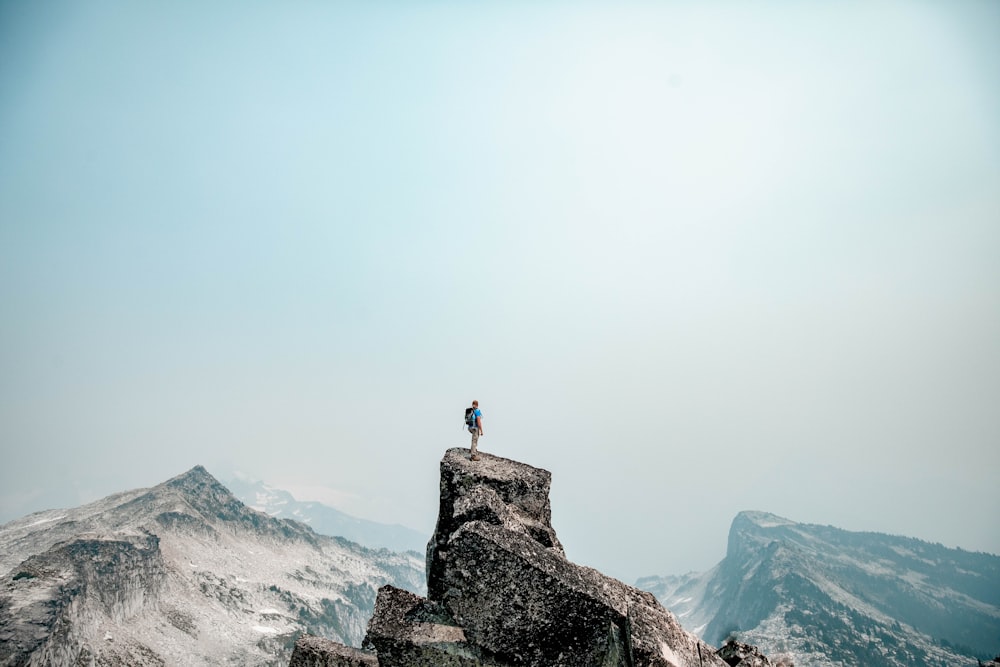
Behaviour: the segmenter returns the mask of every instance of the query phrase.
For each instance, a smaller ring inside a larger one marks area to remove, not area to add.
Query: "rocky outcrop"
[[[9,580],[4,581],[0,592],[0,665],[39,664],[66,664],[97,653],[115,654],[133,665],[163,664],[144,646],[138,642],[112,643],[113,637],[106,637],[98,647],[84,630],[102,619],[110,619],[119,624],[126,623],[157,602],[165,580],[165,568],[156,535],[144,533],[113,538],[96,535],[86,535],[57,545],[45,552],[24,561]]]
[[[381,587],[364,645],[376,653],[380,667],[492,666],[497,667],[726,667],[713,649],[682,629],[674,617],[653,596],[591,569],[568,562],[552,527],[549,498],[550,472],[484,453],[476,463],[469,460],[467,449],[450,449],[441,461],[440,504],[437,526],[427,548],[428,595],[426,599],[390,586]]]

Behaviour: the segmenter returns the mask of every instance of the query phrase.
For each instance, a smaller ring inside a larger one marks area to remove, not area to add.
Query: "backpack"
[[[468,428],[473,428],[476,424],[476,419],[475,412],[474,408],[468,407],[470,408],[466,408],[465,415],[465,426]]]

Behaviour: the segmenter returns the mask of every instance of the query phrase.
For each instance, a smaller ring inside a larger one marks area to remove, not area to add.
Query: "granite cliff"
[[[714,649],[686,631],[653,595],[567,560],[552,525],[549,498],[550,472],[484,453],[480,461],[470,462],[467,449],[450,449],[441,461],[440,504],[437,526],[427,548],[427,598],[387,584],[380,589],[361,651],[308,635],[298,641],[289,666],[470,667],[481,665],[495,667],[722,667],[740,663],[724,661]],[[770,665],[765,657],[755,665]]]

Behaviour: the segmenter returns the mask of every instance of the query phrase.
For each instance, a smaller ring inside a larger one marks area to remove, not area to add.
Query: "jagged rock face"
[[[870,533],[855,533],[827,526],[803,524],[762,512],[743,512],[732,522],[726,558],[707,574],[645,579],[638,582],[682,615],[688,628],[715,642],[732,635],[760,647],[774,660],[784,653],[796,664],[821,667],[938,665],[977,667],[978,658],[994,654],[1000,641],[1000,557],[963,551],[908,538]]]
[[[654,597],[588,568],[568,562],[553,529],[548,495],[551,478],[549,472],[483,453],[479,462],[468,460],[468,450],[451,449],[441,461],[441,502],[437,528],[428,546],[428,601],[387,588],[381,590],[365,643],[377,650],[381,667],[414,667],[428,665],[495,665],[535,667],[641,667],[722,667],[726,664],[707,646],[685,631]],[[427,631],[437,638],[428,642]]]
[[[451,537],[466,525],[477,521],[500,526],[509,533],[522,535],[563,557],[564,553],[551,525],[551,510],[549,496],[552,475],[547,471],[505,459],[486,455],[478,463],[468,460],[461,449],[452,449],[447,452],[441,463],[440,502],[437,526],[427,549],[428,594],[431,599],[442,598],[448,586],[445,577],[448,563]]]
[[[321,536],[296,521],[278,520],[244,506],[200,466],[159,486],[114,495],[80,508],[39,513],[0,527],[0,665],[191,665],[287,665],[295,638],[304,631],[335,638],[343,643],[360,645],[374,606],[377,589],[387,583],[423,590],[424,569],[420,556],[369,550],[341,539]]]
[[[122,624],[158,603],[166,574],[158,538],[150,533],[112,539],[99,535],[81,536],[24,561],[2,585],[0,623],[0,665],[41,664],[65,664],[76,660],[86,642],[86,626],[107,618]],[[135,655],[132,664],[163,664],[156,656],[144,654],[141,645],[114,645],[109,652],[121,657]]]

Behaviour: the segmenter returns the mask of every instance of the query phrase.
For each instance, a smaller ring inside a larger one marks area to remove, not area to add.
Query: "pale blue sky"
[[[743,508],[770,511],[800,521],[907,535],[1000,554],[1000,181],[1000,4],[985,1],[801,3],[129,2],[0,3],[0,520],[158,482],[200,463],[222,478],[237,469],[277,485],[335,499],[345,512],[431,531],[437,510],[437,464],[445,448],[467,444],[458,415],[471,398],[480,399],[488,429],[481,448],[553,471],[553,520],[570,558],[623,578],[708,569],[723,556],[729,521]]]

